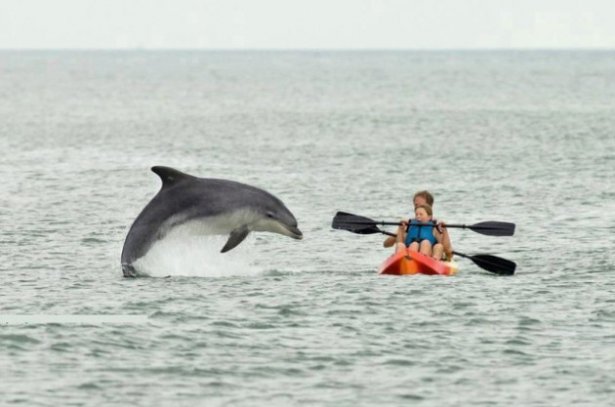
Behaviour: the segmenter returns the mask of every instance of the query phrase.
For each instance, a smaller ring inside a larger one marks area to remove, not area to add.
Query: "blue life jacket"
[[[416,220],[411,220],[409,229],[408,230],[405,241],[405,245],[408,246],[414,242],[421,242],[424,240],[428,240],[432,246],[436,244],[437,240],[433,233],[433,223],[421,223]]]

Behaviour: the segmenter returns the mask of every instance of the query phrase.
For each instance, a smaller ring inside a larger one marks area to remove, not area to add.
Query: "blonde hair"
[[[423,204],[425,205],[418,205],[415,209],[415,214],[417,209],[424,209],[426,212],[430,217],[433,216],[433,211],[431,206],[427,204]]]

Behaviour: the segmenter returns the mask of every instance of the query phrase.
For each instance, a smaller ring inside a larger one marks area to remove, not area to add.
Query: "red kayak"
[[[454,275],[458,269],[456,264],[452,262],[445,262],[436,260],[417,252],[413,252],[406,248],[395,253],[385,260],[379,270],[379,274],[402,275],[422,274],[433,275]]]

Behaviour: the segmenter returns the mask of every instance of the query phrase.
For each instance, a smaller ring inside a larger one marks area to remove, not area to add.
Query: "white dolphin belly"
[[[259,218],[254,212],[246,210],[241,210],[221,215],[195,218],[184,221],[181,216],[172,217],[161,226],[160,241],[170,235],[174,236],[181,235],[187,236],[202,235],[215,235],[219,234],[224,235],[228,234],[239,226],[246,225],[249,227],[257,222]]]

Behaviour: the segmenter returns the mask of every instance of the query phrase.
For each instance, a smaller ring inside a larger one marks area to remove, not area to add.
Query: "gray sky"
[[[374,49],[575,48],[615,48],[615,0],[609,0],[76,0],[0,0],[0,48],[186,48],[231,49],[259,48],[274,49]]]

